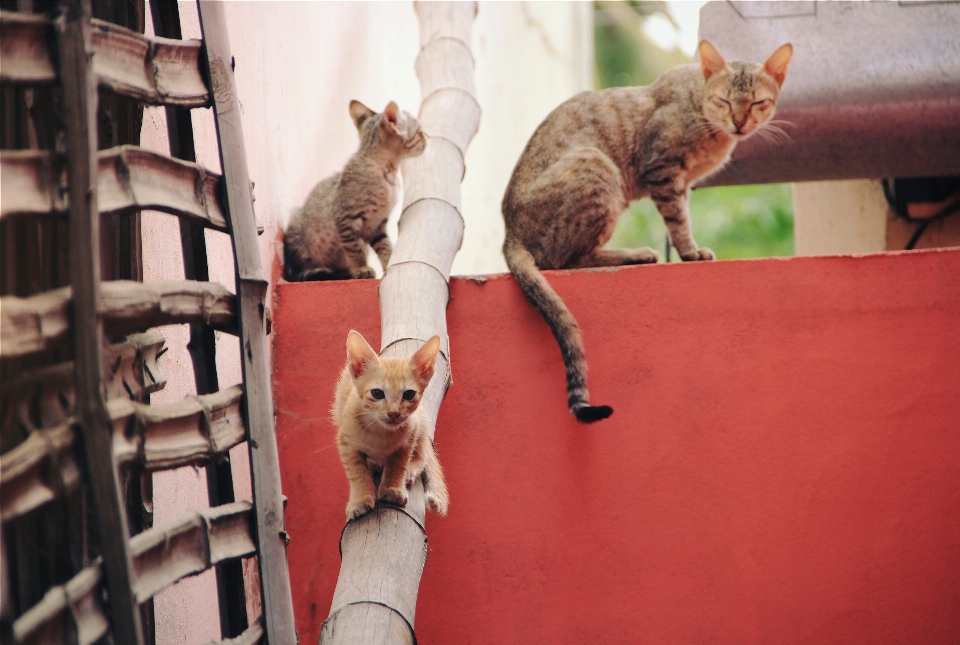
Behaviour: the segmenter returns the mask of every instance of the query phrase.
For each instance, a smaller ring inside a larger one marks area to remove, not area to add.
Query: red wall
[[[421,644],[748,643],[960,643],[960,249],[851,257],[796,258],[549,273],[549,278],[579,320],[585,336],[593,402],[614,406],[614,416],[593,426],[578,425],[566,411],[562,363],[552,336],[509,276],[452,281],[449,317],[454,381],[441,411],[436,444],[448,475],[452,501],[449,517],[428,517],[430,552],[421,586],[415,625]],[[300,643],[314,644],[330,603],[339,568],[338,541],[348,491],[327,412],[348,329],[357,328],[375,345],[380,342],[375,280],[280,285],[274,320],[275,389],[284,491],[288,498],[289,557]]]

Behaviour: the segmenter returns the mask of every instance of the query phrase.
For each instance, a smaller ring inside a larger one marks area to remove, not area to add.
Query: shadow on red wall
[[[625,643],[960,643],[960,249],[853,257],[799,258],[547,273],[576,316],[584,332],[593,402],[613,405],[614,417],[591,426],[578,425],[566,411],[563,367],[555,341],[509,276],[452,280],[448,314],[454,383],[441,409],[436,443],[452,490],[449,517],[428,516],[430,551],[419,595],[416,628],[420,643]],[[290,499],[286,520],[292,539],[288,552],[300,643],[315,644],[340,571],[338,544],[347,492],[328,411],[348,329],[357,328],[375,346],[380,342],[375,280],[348,282],[279,285],[274,330],[275,389],[284,492]]]

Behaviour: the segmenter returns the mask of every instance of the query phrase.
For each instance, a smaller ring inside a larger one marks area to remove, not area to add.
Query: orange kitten
[[[336,441],[350,486],[350,497],[346,510],[347,520],[355,519],[374,508],[377,499],[404,507],[408,500],[408,488],[423,473],[427,507],[441,515],[447,514],[449,500],[444,477],[431,440],[433,423],[428,413],[418,407],[422,396],[433,375],[435,361],[440,345],[440,336],[431,337],[411,358],[379,357],[358,332],[350,331],[347,338],[347,361],[338,383],[332,413],[338,429]],[[383,472],[378,492],[375,488],[373,472]]]

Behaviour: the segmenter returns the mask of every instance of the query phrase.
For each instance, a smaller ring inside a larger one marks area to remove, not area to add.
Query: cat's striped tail
[[[575,318],[541,273],[529,251],[520,242],[508,237],[504,245],[505,260],[528,301],[539,311],[549,326],[560,347],[566,372],[569,409],[579,422],[590,423],[609,417],[613,411],[610,406],[590,406],[586,379],[587,367],[580,330]]]

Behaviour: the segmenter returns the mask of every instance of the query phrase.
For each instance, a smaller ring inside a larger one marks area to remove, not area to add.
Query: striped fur
[[[375,272],[367,263],[367,246],[372,247],[385,270],[393,248],[385,231],[387,217],[398,199],[395,185],[397,169],[403,159],[420,155],[425,149],[426,139],[417,120],[405,112],[401,113],[395,103],[389,103],[382,114],[377,114],[357,101],[351,101],[350,112],[361,138],[359,150],[348,161],[343,171],[323,180],[314,187],[302,208],[294,213],[284,239],[285,277],[293,281],[363,278],[374,278]]]
[[[700,46],[701,63],[678,67],[665,73],[650,86],[621,88],[579,93],[555,109],[535,131],[517,163],[502,201],[506,232],[503,250],[506,261],[527,299],[541,313],[559,343],[566,370],[569,409],[578,420],[590,423],[611,415],[609,406],[590,406],[583,341],[575,318],[539,270],[651,263],[659,259],[653,249],[611,250],[601,248],[609,241],[617,220],[631,200],[650,196],[664,220],[674,247],[684,261],[711,260],[715,257],[710,249],[698,247],[692,236],[688,208],[690,185],[721,167],[728,159],[737,142],[762,129],[772,118],[793,47],[784,44],[764,63],[726,62],[706,40]]]

